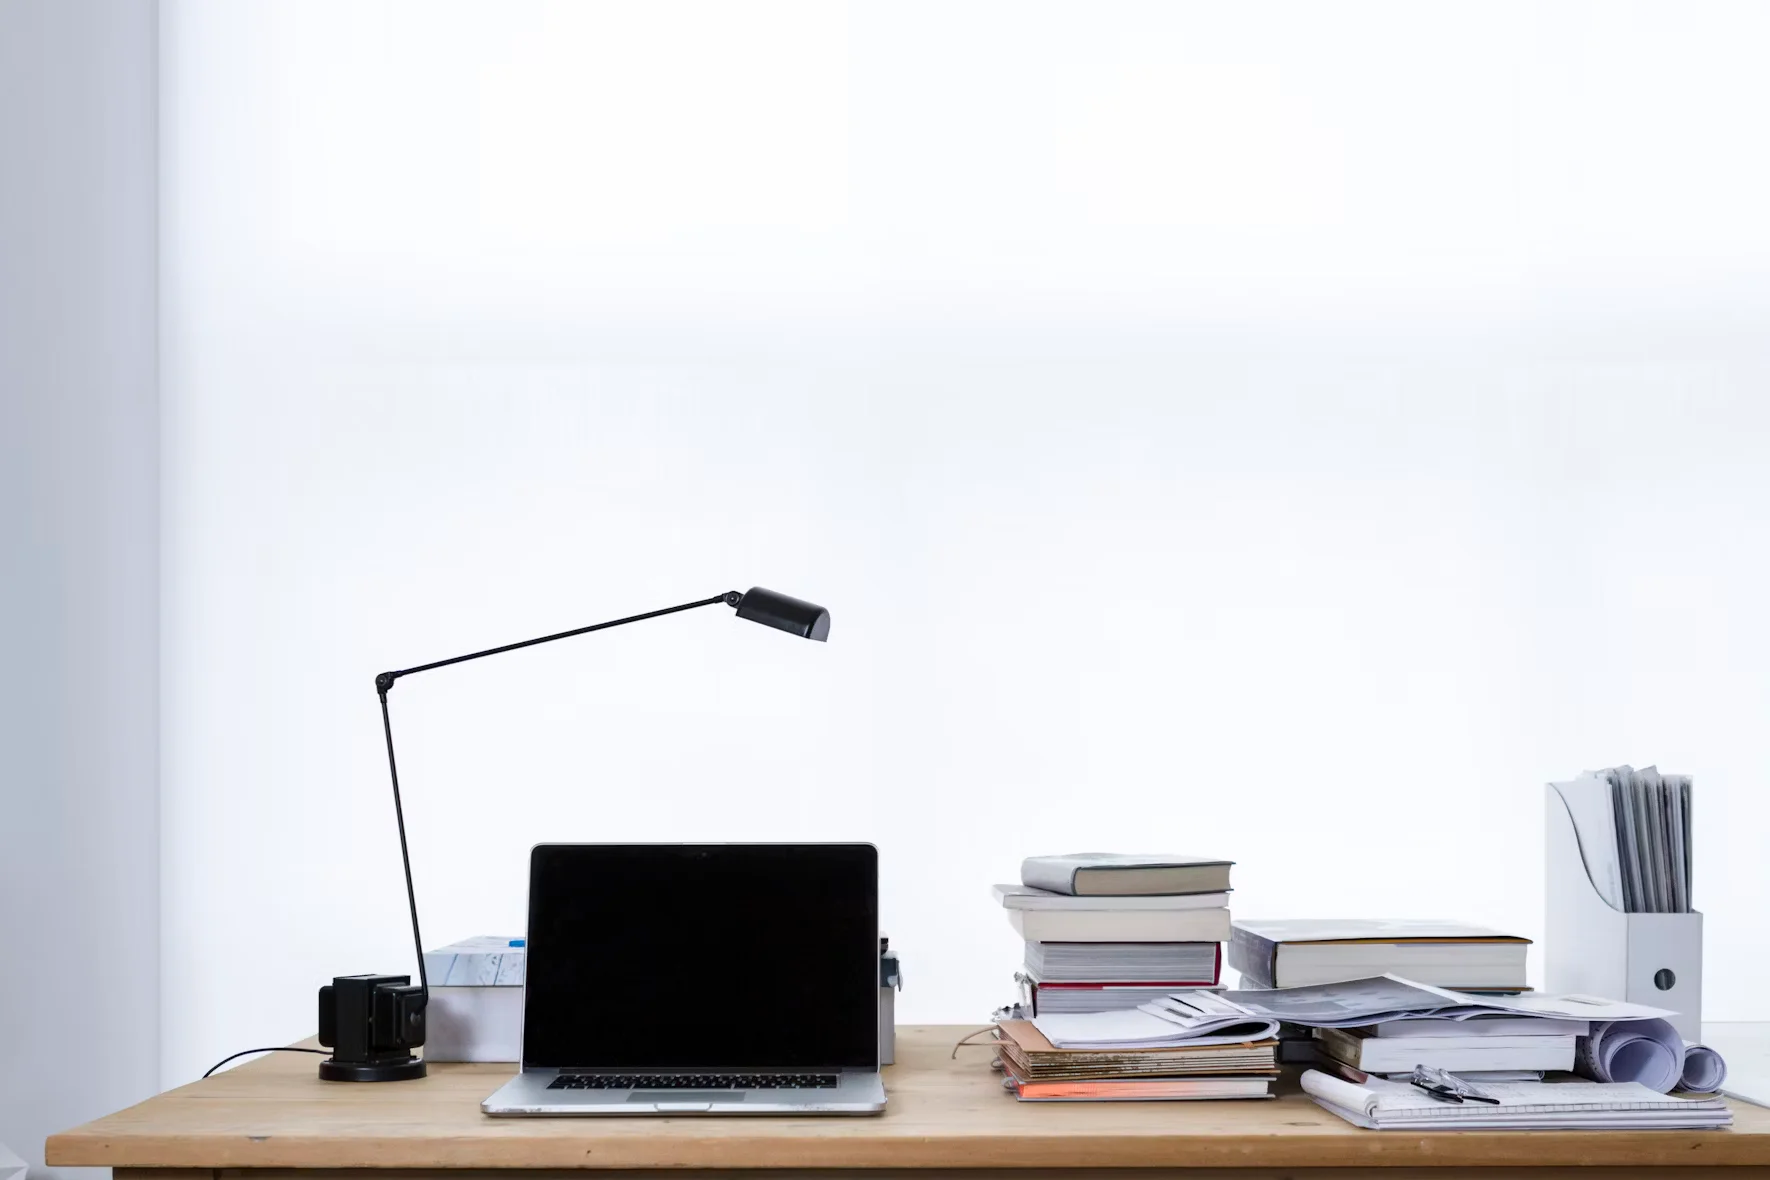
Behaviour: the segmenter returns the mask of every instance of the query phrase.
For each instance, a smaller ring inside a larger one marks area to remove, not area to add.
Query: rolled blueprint
[[[1719,1092],[1727,1076],[1726,1064],[1718,1052],[1704,1045],[1692,1044],[1686,1046],[1679,1088],[1689,1091],[1705,1093]]]
[[[1593,1023],[1589,1036],[1579,1038],[1576,1060],[1577,1071],[1600,1082],[1637,1082],[1657,1092],[1668,1093],[1679,1085],[1684,1069],[1684,1041],[1669,1022],[1657,1019]]]

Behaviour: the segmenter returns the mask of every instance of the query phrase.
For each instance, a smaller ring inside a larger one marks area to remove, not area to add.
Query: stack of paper
[[[1272,1040],[1230,1042],[1220,1037],[1158,1047],[1063,1048],[1053,1044],[1032,1021],[1011,1020],[1002,1022],[996,1030],[996,1042],[1005,1085],[1022,1101],[1234,1099],[1267,1097],[1276,1072]]]
[[[1055,1047],[1073,1049],[1131,1049],[1222,1044],[1275,1039],[1279,1021],[1256,1015],[1212,992],[1180,993],[1135,1009],[1081,1014],[1055,1014],[1039,1016],[1032,1022]]]
[[[1409,1083],[1373,1078],[1360,1085],[1312,1069],[1301,1076],[1302,1087],[1322,1108],[1366,1129],[1447,1130],[1482,1129],[1505,1130],[1546,1129],[1700,1129],[1730,1126],[1732,1113],[1720,1098],[1673,1098],[1636,1083],[1558,1082],[1484,1083],[1478,1090],[1498,1100],[1497,1104],[1441,1101]]]
[[[1417,1018],[1468,1020],[1493,1016],[1548,1018],[1557,1022],[1655,1019],[1675,1015],[1668,1010],[1588,996],[1502,995],[1474,995],[1426,985],[1392,975],[1366,979],[1285,989],[1227,991],[1213,998],[1234,1005],[1247,1015],[1320,1028],[1351,1028]]]
[[[1725,1083],[1726,1064],[1713,1049],[1685,1043],[1665,1018],[1676,1014],[1664,1009],[1582,995],[1552,996],[1538,995],[1492,996],[1461,993],[1389,976],[1370,979],[1277,990],[1232,991],[1206,997],[1225,1014],[1235,1011],[1248,1018],[1280,1021],[1315,1028],[1318,1044],[1338,1059],[1363,1070],[1384,1073],[1401,1066],[1410,1052],[1423,1064],[1449,1069],[1566,1069],[1560,1058],[1576,1038],[1574,1068],[1601,1082],[1630,1082],[1661,1092],[1678,1088],[1708,1092]],[[1508,1061],[1482,1048],[1481,1041],[1516,1035],[1532,1021],[1543,1025],[1543,1036],[1531,1037],[1546,1056]],[[1152,1002],[1140,1010],[1188,1025],[1198,997],[1191,995]],[[1485,1022],[1495,1031],[1466,1038],[1444,1037],[1441,1032],[1457,1024],[1479,1029]],[[1387,1040],[1411,1045],[1398,1059],[1383,1042]],[[1388,1030],[1409,1033],[1425,1028],[1428,1035],[1391,1037]],[[1356,1030],[1348,1037],[1322,1030]]]
[[[1264,1040],[1232,1041],[1222,1038],[1156,1047],[1066,1048],[1055,1045],[1030,1021],[1006,1021],[997,1027],[999,1051],[1017,1071],[1040,1080],[1257,1073],[1275,1073],[1271,1041]]]
[[[1566,802],[1593,885],[1608,904],[1623,912],[1692,913],[1692,778],[1687,775],[1661,775],[1654,766],[1640,770],[1623,766],[1600,771],[1588,771],[1570,782],[1553,784]]]

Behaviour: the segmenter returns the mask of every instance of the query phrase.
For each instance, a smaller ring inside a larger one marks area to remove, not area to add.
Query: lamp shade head
[[[737,616],[819,642],[827,641],[830,624],[830,614],[825,608],[778,592],[754,586],[743,595],[736,609]]]

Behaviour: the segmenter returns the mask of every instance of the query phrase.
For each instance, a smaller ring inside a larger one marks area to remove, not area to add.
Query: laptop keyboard
[[[549,1083],[548,1089],[613,1090],[625,1089],[690,1090],[780,1089],[821,1089],[838,1087],[838,1076],[834,1074],[641,1074],[561,1073]]]

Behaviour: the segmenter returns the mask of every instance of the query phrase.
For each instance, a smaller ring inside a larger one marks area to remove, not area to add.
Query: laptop
[[[877,852],[871,844],[536,845],[531,854],[521,1070],[481,1106],[494,1116],[754,1114],[870,1114],[884,1110],[886,1100],[878,1065],[879,966]]]

